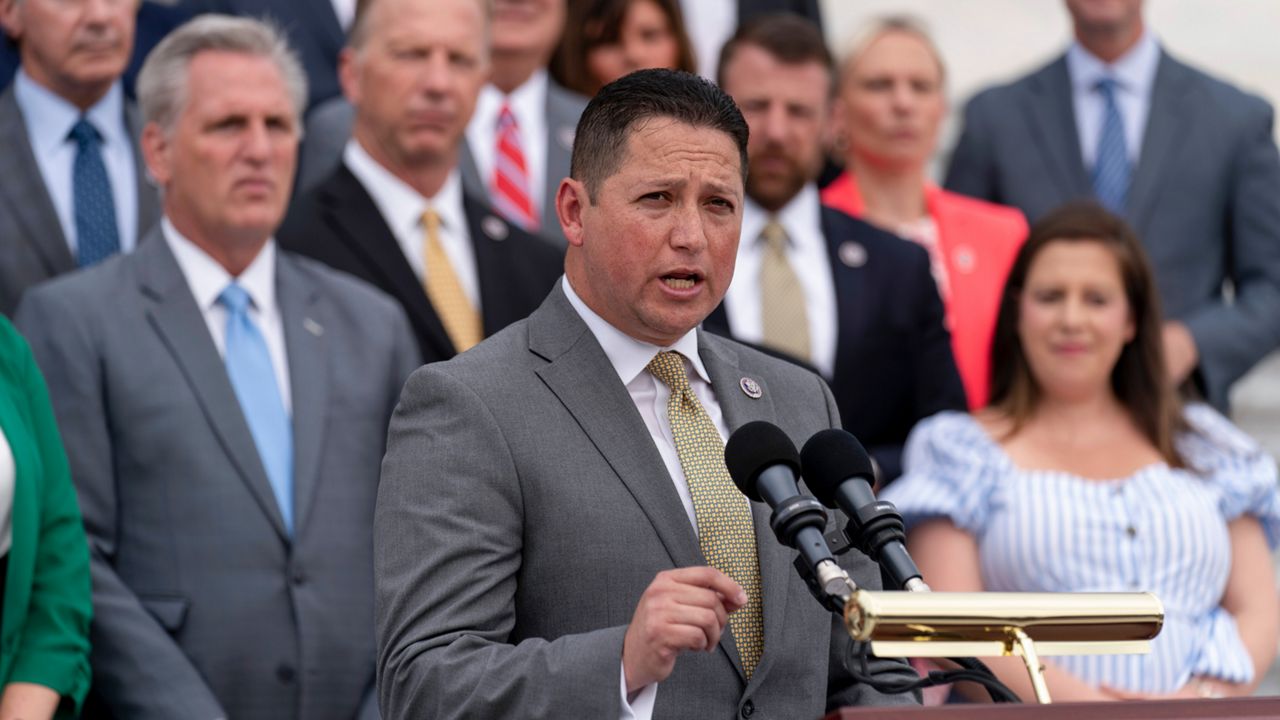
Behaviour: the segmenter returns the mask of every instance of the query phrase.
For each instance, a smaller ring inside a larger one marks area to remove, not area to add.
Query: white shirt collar
[[[710,385],[710,379],[698,351],[696,328],[688,332],[669,347],[661,347],[637,340],[615,327],[592,310],[574,291],[568,279],[566,275],[562,279],[562,286],[567,298],[597,340],[624,385],[628,385],[640,375],[658,352],[673,350],[678,352],[689,361],[698,377]]]
[[[816,242],[820,247],[826,242],[821,231],[821,207],[819,193],[814,183],[807,183],[791,201],[773,216],[749,198],[744,198],[743,217],[738,255],[758,249],[761,234],[769,220],[774,216],[787,232],[789,242],[793,245],[804,245]]]
[[[161,220],[162,233],[174,256],[201,311],[206,311],[216,303],[220,294],[234,279],[245,289],[257,311],[264,315],[274,315],[276,311],[276,296],[274,290],[276,251],[274,239],[269,239],[248,267],[237,277],[233,278],[227,270],[204,251],[180,233],[166,216]]]
[[[1077,93],[1093,91],[1100,79],[1109,78],[1116,80],[1120,87],[1141,97],[1149,97],[1158,67],[1160,55],[1160,47],[1154,35],[1146,30],[1135,46],[1113,63],[1108,64],[1091,53],[1077,42],[1073,42],[1067,51],[1066,60],[1073,88]]]
[[[19,69],[14,82],[14,92],[19,105],[22,109],[26,127],[32,147],[37,155],[50,153],[69,141],[70,131],[81,115],[81,111],[74,105],[52,91],[34,81],[23,69]],[[101,136],[104,144],[128,143],[129,139],[123,123],[124,97],[121,83],[117,81],[100,100],[85,113]]]
[[[401,233],[420,234],[423,212],[429,208],[434,209],[440,217],[442,228],[458,232],[466,223],[460,176],[457,166],[451,170],[440,190],[432,198],[426,198],[371,157],[358,141],[353,138],[348,141],[344,150],[343,161],[369,193],[387,223]]]
[[[486,137],[492,138],[496,128],[497,118],[503,104],[508,104],[515,115],[523,135],[525,127],[534,123],[545,115],[549,80],[549,75],[545,69],[538,69],[527,80],[508,95],[492,84],[486,84],[481,90],[475,111],[475,117],[482,119]]]

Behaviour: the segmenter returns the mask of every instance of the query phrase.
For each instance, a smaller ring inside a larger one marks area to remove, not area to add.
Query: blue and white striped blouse
[[[1238,683],[1251,681],[1255,670],[1232,617],[1220,605],[1232,561],[1226,522],[1247,513],[1260,519],[1271,549],[1280,541],[1280,502],[1276,463],[1250,438],[1206,405],[1191,405],[1184,412],[1193,431],[1176,438],[1177,447],[1192,470],[1173,469],[1162,463],[1146,466],[1129,477],[1100,481],[1049,470],[1019,469],[970,415],[947,411],[921,422],[910,435],[904,457],[905,473],[881,495],[897,505],[909,527],[929,518],[945,517],[977,539],[983,585],[990,591],[1151,591],[1164,603],[1165,622],[1148,655],[1068,656],[1055,658],[1054,663],[1089,683],[1135,692],[1170,692],[1184,685],[1191,676],[1207,676]]]

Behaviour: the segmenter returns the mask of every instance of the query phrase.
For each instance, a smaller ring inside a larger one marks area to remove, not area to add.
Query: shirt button
[[[1126,528],[1125,532],[1129,538],[1135,538],[1137,534],[1137,529],[1131,525]]]
[[[754,705],[751,700],[747,700],[743,705],[740,712],[741,718],[750,718],[754,713]]]

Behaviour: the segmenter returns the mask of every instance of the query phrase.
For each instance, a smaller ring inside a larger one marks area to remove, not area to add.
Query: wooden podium
[[[947,705],[938,707],[845,708],[827,715],[824,720],[1016,720],[1024,719],[1045,720],[1159,720],[1275,720],[1280,717],[1280,697],[1270,698],[1192,699],[1100,703],[1004,704]]]

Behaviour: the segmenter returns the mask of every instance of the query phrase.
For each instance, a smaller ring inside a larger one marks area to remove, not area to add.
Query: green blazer
[[[12,510],[12,541],[3,601],[3,622],[0,631],[0,685],[21,681],[48,686],[63,696],[57,717],[75,716],[91,682],[88,635],[91,615],[91,588],[88,548],[73,484],[45,384],[26,343],[4,316],[0,316],[0,426],[15,458],[16,478]]]

